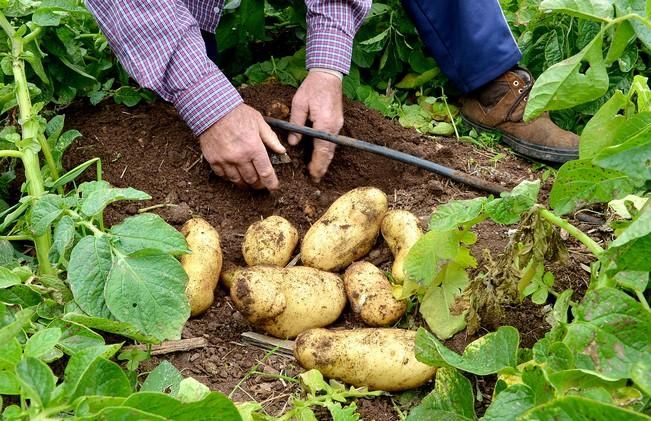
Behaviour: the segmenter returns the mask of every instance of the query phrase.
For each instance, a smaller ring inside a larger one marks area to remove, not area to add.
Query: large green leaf
[[[164,221],[160,216],[153,214],[143,214],[125,219],[122,223],[111,228],[111,232],[117,236],[118,246],[121,250],[129,254],[138,251],[145,249],[153,249],[158,250],[163,253],[167,253],[177,255],[190,252],[187,246],[184,236],[178,231]]]
[[[548,69],[538,78],[531,92],[523,118],[528,121],[548,110],[561,110],[598,99],[608,91],[609,81],[602,54],[603,32],[600,32],[582,51],[575,55],[554,65]],[[590,64],[586,72],[581,71],[584,63]]]
[[[32,233],[37,236],[44,234],[52,223],[62,214],[65,208],[65,204],[63,198],[60,196],[52,194],[47,194],[35,200],[32,210],[30,220]]]
[[[80,378],[72,395],[71,400],[82,396],[95,395],[121,397],[125,397],[131,394],[133,390],[130,382],[125,373],[120,366],[113,362],[101,357],[96,357],[88,366]]]
[[[113,187],[108,183],[104,181],[85,182],[80,188],[82,194],[81,211],[88,216],[94,216],[103,211],[105,207],[117,201],[128,200],[148,200],[152,197],[141,191],[131,188],[117,188]]]
[[[472,385],[470,381],[457,370],[453,368],[442,367],[437,370],[434,390],[423,399],[420,404],[410,411],[407,421],[427,421],[436,419],[439,420],[474,420],[476,417],[474,407],[474,398]]]
[[[523,413],[532,408],[535,404],[535,398],[534,391],[528,386],[524,384],[515,384],[499,392],[488,407],[482,420],[489,421],[515,421]]]
[[[0,370],[0,395],[21,395],[21,385],[16,375],[13,371],[4,371]]]
[[[48,328],[57,328],[62,331],[62,335],[57,345],[67,354],[71,356],[86,349],[91,347],[104,345],[104,340],[102,336],[83,325],[68,320],[58,319],[54,319],[48,326]]]
[[[488,200],[483,197],[466,200],[454,200],[437,207],[435,211],[431,216],[429,222],[429,229],[433,231],[441,231],[450,230],[475,220],[481,215],[484,205]]]
[[[144,392],[146,391],[153,392],[169,392],[174,395],[178,392],[180,384],[183,379],[183,377],[177,368],[168,361],[162,361],[155,369],[151,371],[143,383],[140,390]]]
[[[637,301],[622,291],[611,288],[602,288],[588,291],[580,304],[573,309],[575,320],[567,326],[568,332],[563,342],[576,354],[576,368],[592,370],[612,380],[629,378],[636,361],[651,360],[651,313]]]
[[[567,162],[560,168],[550,194],[550,205],[559,214],[567,214],[583,206],[594,203],[606,203],[614,199],[623,197],[634,191],[635,185],[626,175],[618,171],[604,169],[594,165],[590,159],[582,159]]]
[[[52,396],[56,383],[56,378],[48,365],[36,358],[25,356],[18,364],[16,368],[16,374],[27,397],[40,406],[47,406]]]
[[[0,370],[9,370],[13,371],[16,365],[20,360],[22,356],[22,348],[20,344],[16,338],[10,340],[0,344]]]
[[[127,256],[119,255],[115,257],[105,288],[104,296],[108,307],[113,315],[120,321],[131,323],[147,335],[151,335],[161,340],[170,339],[179,339],[182,329],[190,314],[190,309],[185,290],[188,278],[180,263],[174,258],[165,254],[138,253]]]
[[[615,135],[615,141],[616,145],[602,150],[593,160],[595,164],[601,167],[622,172],[632,178],[644,181],[651,180],[651,112],[644,112],[637,114],[620,126]]]
[[[651,254],[651,233],[644,236],[633,239],[622,245],[617,247],[610,247],[607,252],[608,256],[615,262],[618,271],[626,271],[651,272],[651,259],[647,259]]]
[[[25,345],[24,354],[27,356],[35,358],[41,358],[50,353],[57,344],[63,334],[59,328],[47,328],[37,332],[29,338]]]
[[[91,363],[99,357],[108,359],[114,356],[120,348],[122,344],[116,344],[112,345],[98,345],[90,346],[74,354],[69,360],[65,368],[63,392],[66,397],[71,397],[75,391],[81,379],[91,367]]]
[[[591,159],[605,148],[615,143],[615,135],[618,129],[627,119],[619,112],[626,107],[628,100],[627,96],[618,90],[598,111],[589,121],[586,125],[581,135],[579,149],[579,155],[580,159]]]
[[[442,267],[437,277],[441,278],[441,285],[429,288],[421,302],[420,311],[427,323],[431,331],[439,338],[443,340],[448,339],[456,333],[464,329],[466,325],[465,318],[465,311],[463,311],[457,301],[461,298],[462,291],[469,285],[469,278],[463,267],[451,262]]]
[[[448,349],[433,335],[422,328],[418,329],[416,340],[416,355],[418,360],[432,366],[444,366],[448,365],[473,374],[482,375],[494,374],[507,367],[515,367],[517,363],[517,355],[519,343],[519,334],[516,328],[508,326],[502,326],[495,332],[490,333],[468,344],[462,356]]]
[[[76,302],[83,311],[92,316],[109,318],[111,314],[105,302],[104,293],[105,284],[112,264],[112,255],[110,242],[107,236],[96,237],[88,236],[81,239],[72,250],[68,267],[68,281]]]
[[[137,409],[170,419],[182,421],[195,421],[203,418],[208,414],[212,414],[219,417],[220,420],[229,421],[237,421],[241,419],[235,405],[225,396],[218,392],[211,392],[204,399],[194,402],[185,403],[175,399],[168,395],[155,392],[141,392],[132,395],[121,405]]]
[[[612,2],[607,0],[543,0],[540,4],[540,8],[544,10],[550,10],[563,12],[569,15],[581,18],[594,20],[602,22],[606,22],[613,17],[614,12]]]
[[[648,49],[651,49],[651,28],[649,28],[648,23],[651,16],[649,12],[649,5],[648,0],[614,0],[614,4],[618,15],[622,16],[630,14],[636,14],[645,18],[646,19],[646,23],[636,19],[631,19],[630,22],[638,38],[645,44]]]
[[[564,397],[552,401],[544,405],[537,406],[521,416],[518,420],[527,421],[565,421],[588,420],[615,420],[638,421],[649,421],[649,417],[643,414],[623,409],[613,405],[602,403],[592,399],[588,399],[581,397]]]
[[[500,198],[488,202],[485,207],[487,213],[492,220],[500,224],[512,224],[518,222],[522,214],[530,210],[537,201],[540,188],[540,180],[530,181],[525,180],[519,184],[510,192],[502,193]]]

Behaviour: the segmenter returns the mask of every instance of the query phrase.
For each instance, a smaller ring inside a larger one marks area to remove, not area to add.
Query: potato
[[[371,263],[367,262],[357,262],[349,266],[344,275],[344,286],[353,312],[360,315],[361,319],[369,326],[389,326],[398,321],[405,314],[406,306],[404,301],[396,300],[393,296],[391,284],[383,272]]]
[[[404,271],[404,264],[407,256],[412,246],[419,240],[423,233],[420,227],[418,218],[410,212],[402,210],[393,210],[386,213],[382,222],[381,231],[383,236],[394,256],[394,262],[392,268],[392,275],[395,281],[400,284],[404,283],[407,277]]]
[[[207,221],[201,218],[191,218],[180,229],[185,238],[192,253],[181,256],[181,264],[189,279],[186,289],[186,294],[190,303],[191,315],[195,316],[207,310],[212,304],[214,300],[214,291],[218,282],[222,266],[222,254],[219,234]]]
[[[299,235],[297,229],[287,220],[279,216],[274,215],[257,222],[253,224],[247,229],[242,246],[242,253],[248,266],[267,265],[285,266],[291,260],[293,252],[299,240]]]
[[[366,255],[371,249],[379,232],[382,219],[387,210],[387,197],[381,190],[371,187],[361,187],[353,190],[343,195],[334,202],[320,219],[315,222],[305,235],[301,249],[301,261],[307,266],[328,271],[338,271],[345,268],[354,261]]]
[[[385,328],[364,328],[366,329],[342,330],[312,329],[302,333],[296,338],[294,354],[300,365],[306,369],[318,369],[324,376],[345,382],[356,387],[367,387],[371,389],[393,392],[419,387],[431,379],[437,370],[416,360],[415,351],[415,331]]]
[[[232,263],[228,263],[224,262],[220,276],[220,282],[226,289],[230,290],[231,286],[232,286],[233,280],[238,270],[244,269],[243,268]]]
[[[284,268],[272,266],[257,266],[237,271],[231,288],[231,297],[235,306],[247,319],[250,323],[269,334],[282,339],[291,338],[310,328],[327,326],[333,322],[341,315],[346,303],[346,296],[342,279],[334,274],[307,267],[298,267]]]

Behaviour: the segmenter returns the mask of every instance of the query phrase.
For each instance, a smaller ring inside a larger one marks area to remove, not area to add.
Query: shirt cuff
[[[334,28],[328,28],[328,31],[317,31],[308,33],[306,55],[307,56],[306,65],[307,69],[316,68],[322,68],[335,70],[344,74],[348,74],[351,63],[353,42],[353,38]]]
[[[200,135],[218,121],[243,102],[241,96],[220,70],[215,69],[215,71],[203,77],[194,85],[176,95],[174,102],[175,107],[180,115],[196,136]]]

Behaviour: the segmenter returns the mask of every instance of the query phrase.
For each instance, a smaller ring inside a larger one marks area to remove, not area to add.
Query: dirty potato
[[[371,389],[395,392],[419,387],[430,380],[437,370],[416,360],[415,352],[415,331],[385,328],[372,328],[334,331],[317,328],[303,332],[296,338],[294,355],[304,369],[318,369],[324,376],[348,383],[356,387],[367,387]]]
[[[220,282],[226,289],[230,290],[231,286],[232,286],[233,280],[237,271],[243,269],[243,268],[234,264],[230,262],[224,262],[220,276]]]
[[[231,289],[231,297],[235,306],[249,322],[266,333],[279,338],[291,338],[310,328],[327,326],[336,320],[342,312],[346,303],[346,298],[343,282],[340,277],[334,274],[307,267],[297,267],[285,268],[270,266],[257,266],[236,271]]]
[[[315,222],[306,234],[301,247],[301,260],[307,266],[327,271],[338,271],[345,268],[354,261],[366,255],[371,249],[379,232],[382,219],[387,210],[387,197],[381,190],[371,187],[361,187],[353,190],[343,195],[334,202],[320,219]]]
[[[384,272],[369,262],[356,262],[349,266],[344,275],[344,283],[347,295],[353,312],[360,316],[364,323],[374,327],[389,326],[395,323],[403,316],[406,309],[406,302],[395,299],[392,293],[392,287]]]
[[[288,221],[284,218],[274,215],[253,224],[247,229],[242,246],[242,253],[248,266],[265,265],[285,266],[291,260],[293,252],[299,240],[299,235],[297,229]]]
[[[419,240],[423,233],[420,227],[418,218],[410,212],[402,210],[393,210],[386,213],[382,222],[381,231],[383,236],[394,256],[394,261],[391,272],[393,277],[396,282],[402,284],[406,279],[406,274],[404,271],[404,264],[407,256],[412,246]]]
[[[218,282],[222,266],[222,254],[219,234],[207,221],[201,218],[192,218],[183,225],[180,231],[185,237],[191,253],[181,256],[181,264],[189,279],[186,289],[186,294],[190,303],[191,315],[195,316],[207,310],[214,301],[214,291]]]

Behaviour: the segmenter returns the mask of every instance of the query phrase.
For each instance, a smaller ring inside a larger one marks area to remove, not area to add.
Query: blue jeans
[[[464,93],[472,91],[493,80],[516,65],[522,56],[501,10],[498,0],[402,0],[416,27],[427,50],[436,60],[443,73]]]

